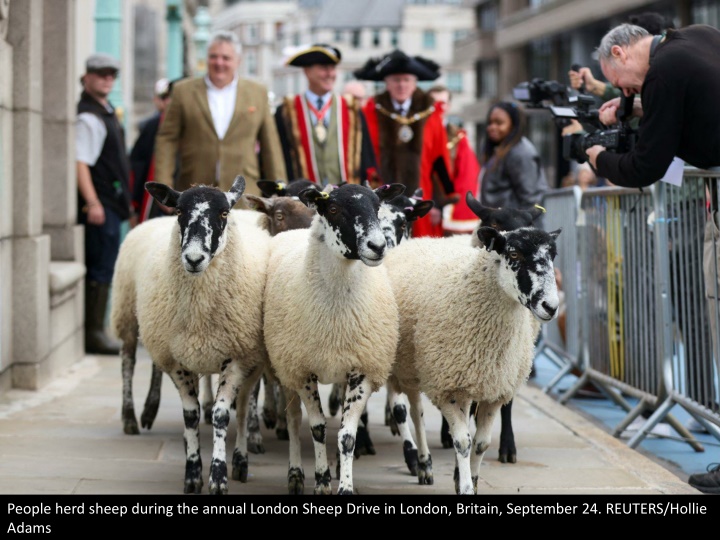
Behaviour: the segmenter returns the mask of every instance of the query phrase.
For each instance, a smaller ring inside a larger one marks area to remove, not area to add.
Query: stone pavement
[[[107,495],[182,494],[184,467],[182,419],[179,397],[168,376],[164,378],[160,411],[152,429],[135,436],[124,435],[120,418],[121,398],[120,360],[116,357],[88,356],[66,375],[39,392],[12,390],[0,395],[0,494],[68,494]],[[636,450],[632,449],[568,407],[561,405],[529,382],[519,393],[513,405],[513,422],[518,450],[518,462],[510,465],[498,462],[499,418],[495,425],[493,440],[482,465],[478,489],[480,494],[612,494],[629,495],[700,494],[682,479]],[[381,390],[369,399],[370,433],[378,454],[360,457],[354,464],[355,491],[359,494],[454,494],[454,453],[440,444],[441,413],[427,401],[425,412],[435,480],[433,486],[420,486],[404,465],[401,442],[384,424],[385,393]],[[287,494],[287,442],[278,440],[273,430],[262,427],[266,453],[250,455],[250,475],[247,483],[230,481],[230,494]],[[150,377],[150,361],[145,350],[140,349],[134,382],[136,413],[141,412]],[[306,474],[305,494],[313,494],[313,455],[306,415],[303,420],[303,462]],[[211,447],[212,426],[201,424],[201,448],[206,486]],[[334,477],[336,438],[340,417],[328,418],[328,452]],[[323,385],[320,390],[325,409],[330,386]],[[228,437],[228,456],[232,455],[233,426]]]

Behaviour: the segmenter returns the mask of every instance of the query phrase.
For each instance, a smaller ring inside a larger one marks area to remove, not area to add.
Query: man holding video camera
[[[625,96],[640,94],[642,99],[634,103],[633,112],[642,116],[634,149],[624,153],[608,151],[602,146],[596,145],[586,149],[589,162],[598,173],[620,186],[631,187],[649,186],[663,177],[675,155],[696,168],[707,169],[720,166],[720,109],[717,102],[720,95],[720,31],[707,25],[692,25],[678,30],[670,29],[663,35],[654,36],[639,26],[623,24],[610,31],[602,40],[598,50],[602,72],[610,84],[622,90]],[[718,341],[716,330],[717,299],[711,296],[717,277],[712,269],[718,234],[717,209],[711,205],[711,217],[705,225],[703,264],[710,325],[714,350]],[[687,483],[704,493],[720,494],[720,464],[714,463],[708,466],[707,473],[691,474]],[[616,98],[605,103],[599,110],[600,121],[605,125],[616,124],[620,99]],[[720,371],[720,358],[715,357],[716,368]],[[717,187],[711,183],[711,192]]]
[[[720,167],[720,108],[717,103],[720,92],[720,31],[707,25],[692,25],[678,30],[670,29],[663,36],[653,36],[641,27],[623,23],[608,32],[602,40],[598,49],[601,68],[606,79],[614,86],[621,89],[626,96],[641,94],[641,100],[636,99],[633,113],[642,117],[635,147],[627,153],[608,152],[603,146],[595,145],[586,150],[589,161],[598,174],[621,186],[630,187],[647,186],[662,178],[675,156],[698,168]],[[607,126],[616,123],[620,99],[616,98],[603,104],[599,110],[601,122]]]

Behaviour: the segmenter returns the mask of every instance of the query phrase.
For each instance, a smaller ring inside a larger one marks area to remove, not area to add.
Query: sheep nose
[[[185,258],[188,264],[194,268],[196,268],[205,260],[205,256],[201,254],[196,257],[193,257],[189,255],[186,255]]]
[[[557,310],[557,307],[552,306],[546,302],[542,302],[542,306],[545,310],[551,317],[554,316]]]
[[[367,247],[375,253],[379,255],[382,255],[387,245],[385,241],[381,243],[375,243],[371,241],[368,241],[367,246]]]

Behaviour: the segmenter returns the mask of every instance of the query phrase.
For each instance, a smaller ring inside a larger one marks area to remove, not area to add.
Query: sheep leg
[[[330,394],[328,400],[328,408],[330,415],[334,417],[337,413],[343,401],[343,397],[345,392],[345,385],[338,383],[333,383],[332,385]]]
[[[501,403],[486,403],[477,403],[477,408],[475,417],[476,429],[473,444],[474,451],[471,457],[471,461],[472,481],[475,493],[477,493],[477,485],[482,459],[490,444],[492,427],[499,410],[501,409]]]
[[[450,434],[449,429],[449,425],[447,421],[443,415],[442,419],[441,432],[441,443],[444,448],[452,448],[453,446],[452,436]]]
[[[198,398],[198,376],[188,371],[176,368],[167,371],[178,390],[183,408],[184,430],[183,436],[186,453],[186,459],[184,489],[184,493],[201,493],[203,485],[202,474],[202,462],[200,452],[199,434],[200,406]]]
[[[277,404],[277,424],[275,429],[278,440],[289,440],[288,424],[286,411],[287,409],[287,402],[285,393],[280,386],[279,382],[275,382],[273,386],[278,393]]]
[[[403,441],[403,449],[404,459],[409,471],[412,476],[418,476],[418,450],[414,440],[413,440],[408,422],[408,409],[403,398],[403,395],[396,391],[393,391],[393,405],[392,407],[393,415],[399,434]]]
[[[250,371],[239,386],[236,401],[236,420],[237,426],[235,447],[232,460],[232,478],[241,482],[247,482],[248,470],[248,451],[252,437],[252,431],[250,427],[250,419],[253,418],[252,402],[255,401],[254,419],[259,433],[259,421],[257,415],[256,396],[259,391],[259,382],[262,371],[259,367]],[[259,453],[264,453],[261,439],[259,449]]]
[[[249,396],[247,422],[248,441],[247,443],[248,451],[257,454],[261,454],[265,453],[258,414],[258,401],[260,386],[260,380],[259,377]]]
[[[340,451],[340,474],[337,495],[353,495],[353,476],[352,471],[355,448],[355,444],[360,417],[365,409],[368,400],[372,392],[372,387],[364,375],[355,370],[348,373],[341,425],[338,434],[338,447]]]
[[[306,384],[298,390],[298,394],[306,408],[313,441],[315,457],[315,481],[314,494],[319,495],[327,495],[331,494],[331,476],[328,464],[326,442],[326,422],[319,397],[317,377],[313,374],[306,380]]]
[[[499,446],[499,461],[502,463],[517,463],[517,453],[512,425],[512,400],[501,407],[500,411],[501,427]]]
[[[287,404],[287,423],[289,439],[289,458],[288,481],[288,492],[292,495],[300,495],[304,493],[304,472],[302,466],[301,451],[300,428],[302,417],[301,401],[297,393],[284,388],[280,386],[280,393],[286,398]]]
[[[163,372],[157,365],[153,363],[151,377],[150,387],[147,394],[141,418],[141,426],[147,429],[151,429],[158,412],[160,402],[162,381]]]
[[[418,483],[421,485],[433,485],[434,479],[432,468],[432,460],[427,440],[424,422],[424,413],[420,393],[416,390],[409,390],[407,394],[410,406],[410,412],[413,423],[415,427],[418,447],[418,474]]]
[[[213,398],[214,394],[211,374],[208,374],[202,377],[200,389],[200,400],[202,404],[203,414],[206,424],[212,424]]]
[[[472,445],[472,441],[470,436],[468,422],[468,412],[470,404],[469,400],[460,403],[452,398],[440,404],[439,408],[444,417],[447,419],[454,444],[456,459],[456,466],[454,475],[456,491],[457,494],[475,494],[471,476],[470,453]]]
[[[278,405],[275,393],[275,381],[272,381],[266,372],[262,375],[263,387],[263,402],[262,417],[266,428],[271,429],[275,428],[277,423],[277,410]]]
[[[131,337],[124,339],[121,348],[120,353],[122,361],[121,365],[122,381],[122,410],[121,415],[123,423],[123,430],[125,434],[136,435],[140,433],[134,409],[134,403],[132,387],[132,382],[136,361],[137,339],[137,333],[131,333]]]
[[[386,384],[386,394],[385,417],[385,425],[390,427],[392,435],[400,435],[399,430],[393,414],[393,403],[396,392],[392,387],[389,381]]]
[[[237,399],[239,389],[245,378],[237,362],[227,359],[222,364],[216,397],[212,411],[213,441],[212,458],[209,477],[209,494],[227,494],[228,484],[226,448],[227,433],[230,419],[230,409]],[[236,412],[236,417],[238,424],[246,422],[246,410]],[[244,424],[242,432],[239,436],[246,437]],[[235,448],[247,456],[243,451],[247,448]]]
[[[358,426],[355,450],[355,457],[356,459],[363,455],[375,455],[376,451],[373,443],[370,437],[369,430],[369,420],[367,408],[366,406],[360,417]]]

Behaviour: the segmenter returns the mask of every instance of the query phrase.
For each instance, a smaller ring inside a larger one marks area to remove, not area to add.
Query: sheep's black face
[[[186,271],[192,274],[199,274],[207,268],[211,260],[224,249],[227,241],[227,230],[228,218],[231,207],[224,192],[204,185],[186,190],[179,198],[176,208],[180,230],[182,255],[182,262]]]
[[[414,197],[409,197],[405,195],[400,195],[382,202],[379,213],[381,224],[389,249],[395,247],[404,239],[410,239],[412,228],[412,223],[416,220],[426,215],[433,206],[432,200],[424,200]]]
[[[556,316],[559,304],[553,261],[557,253],[555,240],[560,233],[560,230],[549,233],[535,228],[522,228],[512,231],[501,233],[489,227],[481,227],[479,234],[483,244],[500,255],[501,270],[499,279],[502,286],[510,296],[517,298],[519,302],[530,310],[536,318],[544,322],[551,320]]]
[[[467,192],[466,197],[466,202],[468,206],[480,219],[483,226],[489,226],[494,228],[499,231],[507,231],[532,226],[532,224],[545,210],[537,206],[528,209],[508,208],[495,208],[483,206],[478,200],[474,198],[471,192]]]
[[[380,197],[369,188],[353,184],[345,184],[329,192],[319,192],[313,188],[307,189],[301,193],[300,198],[309,205],[315,207],[319,215],[321,231],[318,239],[325,242],[338,256],[354,260],[360,260],[368,266],[380,265],[388,247],[378,217]]]
[[[187,272],[194,275],[202,273],[208,266],[213,257],[222,252],[227,242],[227,228],[229,212],[239,199],[245,188],[245,179],[238,175],[228,193],[205,185],[192,187],[181,193],[165,185],[155,182],[146,183],[145,188],[159,203],[176,209],[180,233],[182,265]]]

